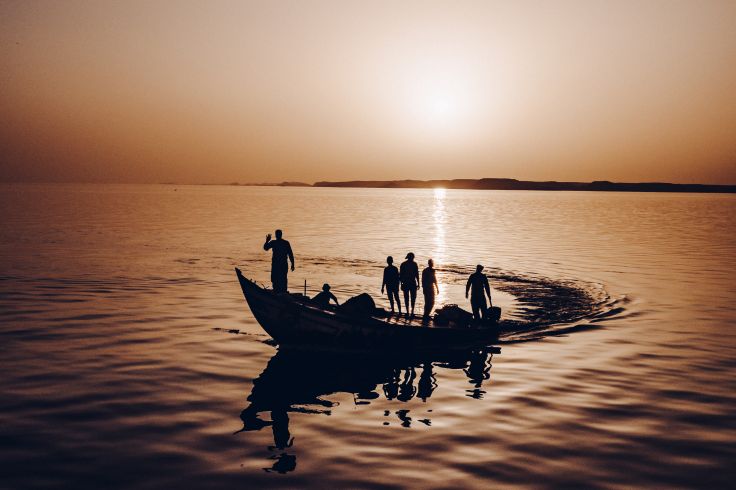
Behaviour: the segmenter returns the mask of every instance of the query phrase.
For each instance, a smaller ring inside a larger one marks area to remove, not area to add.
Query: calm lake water
[[[270,188],[209,186],[57,185],[2,185],[0,196],[0,326],[3,374],[0,378],[0,488],[135,488],[304,487],[338,488],[649,487],[731,487],[736,476],[736,195]],[[383,261],[389,253],[398,260],[412,250],[422,266],[430,256],[438,263],[441,294],[437,302],[465,304],[463,282],[476,263],[485,264],[508,328],[500,354],[475,353],[452,359],[398,359],[296,355],[273,348],[247,308],[232,269],[237,265],[248,276],[267,283],[271,258],[261,249],[265,234],[282,227],[296,254],[297,270],[290,274],[290,288],[300,291],[306,278],[310,292],[328,280],[341,301],[364,290],[379,298]]]

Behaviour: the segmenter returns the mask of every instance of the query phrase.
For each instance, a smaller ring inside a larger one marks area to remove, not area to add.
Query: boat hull
[[[345,348],[374,351],[379,350],[434,350],[465,349],[493,345],[497,340],[497,330],[488,328],[457,328],[425,326],[409,322],[405,324],[389,322],[383,319],[372,317],[355,318],[333,311],[324,310],[298,300],[288,294],[275,294],[243,276],[236,267],[236,273],[245,298],[255,318],[267,333],[280,345],[295,347],[326,349]]]

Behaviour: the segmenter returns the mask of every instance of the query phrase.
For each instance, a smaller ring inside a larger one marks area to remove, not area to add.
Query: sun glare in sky
[[[373,2],[311,1],[307,2],[185,1],[127,2],[68,0],[64,2],[0,2],[0,181],[184,182],[191,183],[509,177],[532,180],[596,180],[736,183],[736,103],[733,88],[736,84],[736,1],[670,2],[643,0],[636,2],[509,2],[488,0]]]
[[[435,57],[413,55],[416,59],[406,65],[395,76],[403,81],[404,90],[400,95],[402,100],[395,106],[409,133],[419,137],[415,141],[421,144],[442,144],[462,141],[471,133],[477,130],[476,124],[478,113],[489,99],[489,93],[480,94],[474,84],[479,75],[468,60],[459,57],[455,59],[448,56],[439,55]],[[410,139],[406,144],[413,144]]]
[[[418,111],[426,124],[438,127],[442,126],[446,127],[450,127],[459,123],[462,116],[462,110],[457,94],[451,92],[435,91],[421,95],[422,100],[418,102],[420,106]]]

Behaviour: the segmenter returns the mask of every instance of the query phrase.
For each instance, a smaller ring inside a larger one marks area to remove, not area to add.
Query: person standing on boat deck
[[[436,272],[433,266],[434,264],[433,259],[428,259],[428,266],[422,272],[422,278],[421,282],[424,296],[424,317],[428,318],[435,304],[435,289],[437,294],[439,293],[438,283],[436,277]]]
[[[275,232],[276,239],[272,241],[270,233],[266,236],[266,240],[263,246],[264,250],[272,250],[272,261],[271,280],[274,292],[279,293],[287,292],[288,284],[287,273],[288,275],[288,265],[287,258],[291,263],[291,271],[295,271],[294,258],[290,243],[282,238],[282,230],[278,229]]]
[[[486,275],[482,273],[484,267],[479,264],[476,268],[476,272],[470,275],[467,282],[465,297],[468,298],[468,292],[471,291],[471,304],[474,320],[486,319],[487,305],[485,297],[486,293],[492,307],[492,301],[489,283]]]
[[[400,280],[399,271],[397,267],[393,265],[393,256],[388,256],[386,260],[388,265],[384,268],[382,285],[381,290],[382,295],[386,289],[389,300],[392,313],[394,312],[394,299],[398,307],[399,314],[401,314],[401,303],[399,297],[399,284]]]
[[[404,302],[407,314],[409,316],[409,305],[411,305],[411,314],[413,317],[417,291],[420,287],[419,282],[419,277],[418,266],[414,260],[415,255],[411,252],[406,255],[406,259],[400,266],[400,273],[399,271],[402,292],[403,290]]]
[[[331,300],[335,302],[335,304],[339,306],[339,303],[336,297],[330,291],[330,285],[326,283],[322,286],[322,291],[315,296],[312,300],[322,309],[327,309],[330,305]]]

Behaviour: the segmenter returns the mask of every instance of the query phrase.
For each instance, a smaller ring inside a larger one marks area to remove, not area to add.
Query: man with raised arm
[[[271,234],[266,235],[266,240],[263,246],[264,250],[272,250],[272,261],[271,280],[274,293],[283,293],[287,292],[288,284],[287,273],[288,275],[288,263],[287,258],[291,263],[291,271],[295,271],[294,258],[290,243],[282,238],[282,230],[278,229],[275,232],[276,240],[271,240]]]

